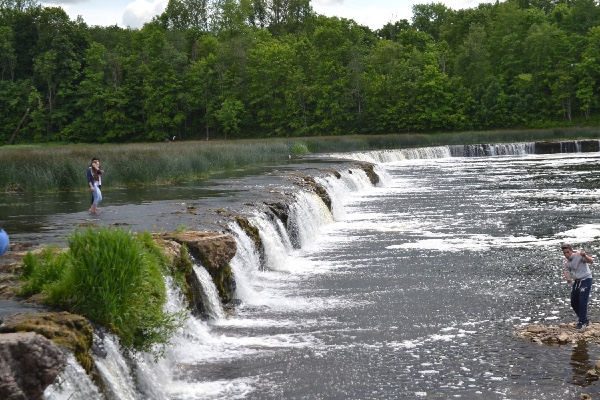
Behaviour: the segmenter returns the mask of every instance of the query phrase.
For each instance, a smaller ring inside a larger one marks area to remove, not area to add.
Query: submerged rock
[[[582,331],[576,329],[576,323],[563,323],[556,325],[542,325],[536,324],[523,327],[517,327],[517,336],[526,338],[538,343],[557,344],[571,343],[579,341],[585,341],[589,342],[600,343],[600,323],[590,323],[586,329]]]
[[[32,332],[0,334],[0,399],[11,400],[43,399],[45,388],[54,382],[59,373],[64,369],[67,363],[66,357],[58,346],[43,336]]]

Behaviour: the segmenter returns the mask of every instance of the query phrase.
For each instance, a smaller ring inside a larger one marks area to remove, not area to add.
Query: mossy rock
[[[251,224],[247,217],[239,216],[234,216],[235,220],[240,227],[248,236],[254,243],[256,248],[260,251],[262,248],[262,242],[260,238],[259,229]]]
[[[229,263],[234,256],[237,250],[237,244],[234,238],[229,235],[216,233],[193,231],[170,232],[163,235],[163,239],[173,240],[186,246],[192,255],[198,259],[210,274],[219,292],[221,298],[224,304],[232,300],[235,289],[235,284]]]
[[[89,322],[82,316],[65,312],[48,312],[44,313],[18,313],[12,314],[3,319],[3,323],[0,327],[0,333],[33,332],[40,334],[55,343],[72,351],[78,361],[88,374],[93,375],[95,368],[92,358],[89,351],[93,343],[93,328]]]

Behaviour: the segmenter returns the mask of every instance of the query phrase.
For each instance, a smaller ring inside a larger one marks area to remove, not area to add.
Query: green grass
[[[92,157],[97,156],[106,172],[103,178],[103,189],[174,183],[189,179],[207,177],[211,174],[261,165],[274,165],[287,162],[290,156],[317,153],[406,148],[464,144],[586,139],[600,139],[600,127],[567,128],[427,134],[336,136],[284,139],[269,139],[222,141],[198,141],[143,144],[128,144],[29,146],[0,146],[0,192],[46,192],[87,190],[85,172]]]
[[[24,260],[23,277],[26,281],[20,294],[44,293],[44,303],[85,316],[94,322],[105,326],[119,337],[124,350],[135,352],[141,351],[150,352],[156,357],[161,356],[171,336],[180,325],[180,315],[164,313],[163,308],[166,298],[166,290],[162,274],[167,270],[166,261],[155,245],[149,233],[134,236],[131,232],[108,228],[90,229],[82,232],[76,231],[68,238],[69,250],[62,253],[50,248],[45,250],[37,257],[29,253]]]

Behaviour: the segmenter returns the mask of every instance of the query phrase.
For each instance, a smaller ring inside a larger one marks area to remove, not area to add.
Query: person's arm
[[[586,251],[581,250],[579,253],[585,261],[589,264],[593,264],[594,260],[589,256],[584,252]]]
[[[91,166],[87,171],[87,179],[89,188],[93,191],[94,189],[94,180]]]
[[[566,267],[567,261],[565,260],[563,268],[563,275],[565,276],[567,283],[571,284],[571,274],[568,272]]]

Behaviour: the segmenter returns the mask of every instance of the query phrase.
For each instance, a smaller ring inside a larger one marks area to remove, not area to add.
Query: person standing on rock
[[[89,210],[90,213],[95,214],[97,213],[97,207],[102,198],[101,189],[100,191],[101,183],[101,176],[104,171],[100,167],[100,162],[98,158],[94,157],[91,162],[90,166],[87,171],[87,177],[88,185],[92,194],[92,204]]]
[[[586,328],[589,323],[587,316],[589,299],[592,283],[592,274],[589,265],[593,263],[593,259],[582,250],[578,252],[574,252],[572,246],[564,243],[561,248],[565,257],[563,274],[569,284],[573,281],[570,296],[571,306],[578,318],[577,330],[582,330]]]

